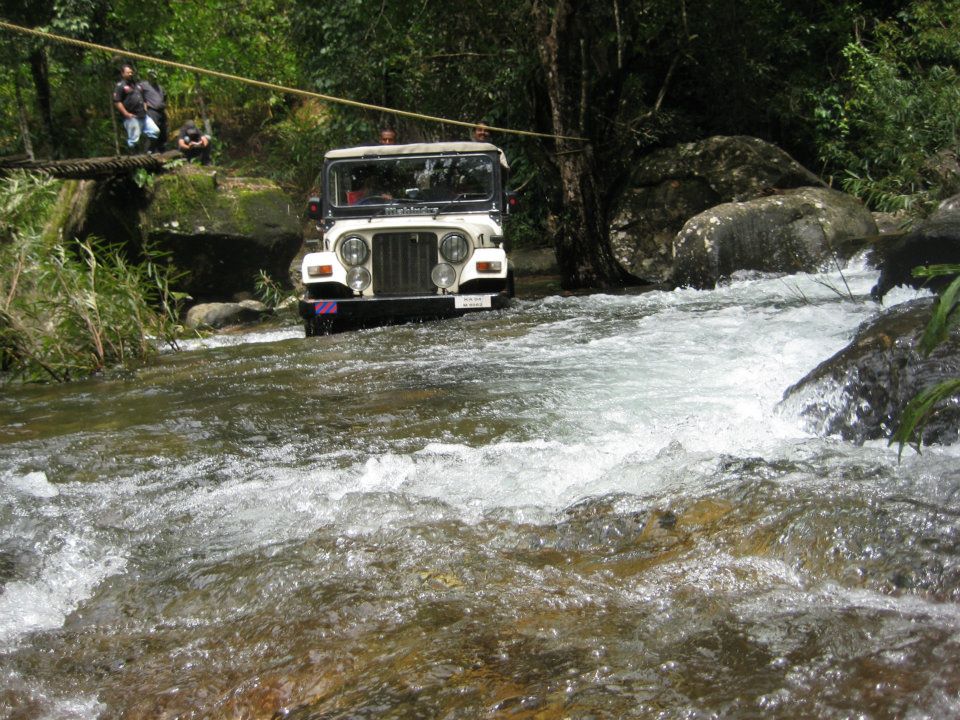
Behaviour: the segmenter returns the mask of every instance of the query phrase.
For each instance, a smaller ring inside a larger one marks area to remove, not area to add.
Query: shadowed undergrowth
[[[95,238],[79,241],[43,228],[56,203],[58,181],[15,174],[0,180],[0,209],[4,218],[0,226],[0,364],[8,380],[18,378],[28,382],[63,381],[89,376],[108,367],[134,364],[152,355],[163,342],[174,346],[177,329],[175,305],[179,297],[169,288],[173,273],[162,254],[145,251],[145,261],[132,262],[121,247],[109,245]]]

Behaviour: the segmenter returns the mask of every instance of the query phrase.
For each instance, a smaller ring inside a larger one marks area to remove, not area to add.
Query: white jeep
[[[304,255],[301,271],[305,293],[298,306],[307,337],[341,329],[424,319],[441,318],[506,307],[513,294],[513,276],[506,253],[503,219],[515,197],[505,189],[508,167],[502,151],[492,144],[472,142],[367,146],[329,151],[325,156],[320,197],[309,198],[308,215],[317,220],[322,236],[315,251]]]

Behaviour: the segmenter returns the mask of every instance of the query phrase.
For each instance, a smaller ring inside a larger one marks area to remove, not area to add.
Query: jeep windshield
[[[447,211],[456,207],[469,210],[464,205],[476,205],[476,209],[488,209],[497,192],[494,158],[486,154],[459,154],[435,156],[392,156],[338,160],[331,162],[328,169],[327,184],[329,202],[332,208],[369,211],[373,214],[428,214]]]

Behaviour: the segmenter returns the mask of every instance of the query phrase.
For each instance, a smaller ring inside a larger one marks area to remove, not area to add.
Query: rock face
[[[300,247],[302,235],[299,219],[289,200],[272,181],[261,179],[218,178],[216,171],[187,164],[174,172],[154,176],[152,191],[138,187],[129,177],[118,176],[105,181],[66,181],[61,192],[56,227],[66,236],[88,237],[94,234],[112,244],[127,248],[132,256],[138,255],[146,241],[156,250],[170,252],[172,262],[187,274],[173,288],[188,293],[197,300],[225,300],[238,293],[251,291],[261,268],[279,282],[286,282],[289,263]]]
[[[877,234],[877,228],[872,215],[855,198],[827,188],[807,187],[753,200],[719,205],[690,219],[678,233],[674,243],[674,270],[672,279],[675,284],[711,289],[719,279],[740,270],[792,273],[817,270],[846,239]]]
[[[887,239],[877,243],[872,254],[874,264],[881,268],[881,274],[871,293],[879,300],[891,289],[900,285],[919,287],[924,284],[925,279],[912,277],[912,268],[923,265],[947,263],[960,264],[960,196],[956,196],[943,202],[936,213],[908,233]],[[952,278],[932,279],[927,285],[936,290],[942,289]]]
[[[823,435],[839,434],[845,440],[861,443],[868,440],[889,438],[898,425],[902,411],[911,398],[920,391],[941,381],[960,376],[960,329],[954,328],[948,340],[937,347],[929,357],[923,358],[915,349],[931,314],[933,299],[921,299],[892,308],[874,321],[861,326],[851,344],[820,365],[785,392],[783,404],[807,419],[814,431]],[[948,444],[960,440],[960,402],[955,399],[940,407],[924,431],[923,442]]]
[[[627,270],[652,282],[668,282],[673,274],[673,242],[676,235],[689,219],[718,204],[755,199],[779,190],[808,186],[823,187],[823,182],[780,149],[756,138],[741,136],[725,137],[720,136],[658,151],[645,158],[634,177],[635,188],[626,193],[612,224],[611,237],[615,254]]]
[[[296,255],[301,243],[301,230],[298,218],[288,199],[273,182],[259,179],[219,179],[214,171],[189,166],[174,174],[163,175],[156,178],[150,202],[140,212],[140,222],[144,238],[156,247],[170,252],[174,264],[188,273],[178,286],[197,300],[220,300],[251,289],[261,269],[277,280],[286,280],[290,260]]]

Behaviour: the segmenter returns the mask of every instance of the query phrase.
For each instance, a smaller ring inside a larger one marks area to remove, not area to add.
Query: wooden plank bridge
[[[53,160],[47,159],[31,159],[26,156],[20,156],[0,158],[0,176],[15,170],[43,173],[57,178],[82,179],[103,179],[141,169],[152,171],[160,171],[166,163],[184,157],[179,150],[172,150],[161,153]]]

